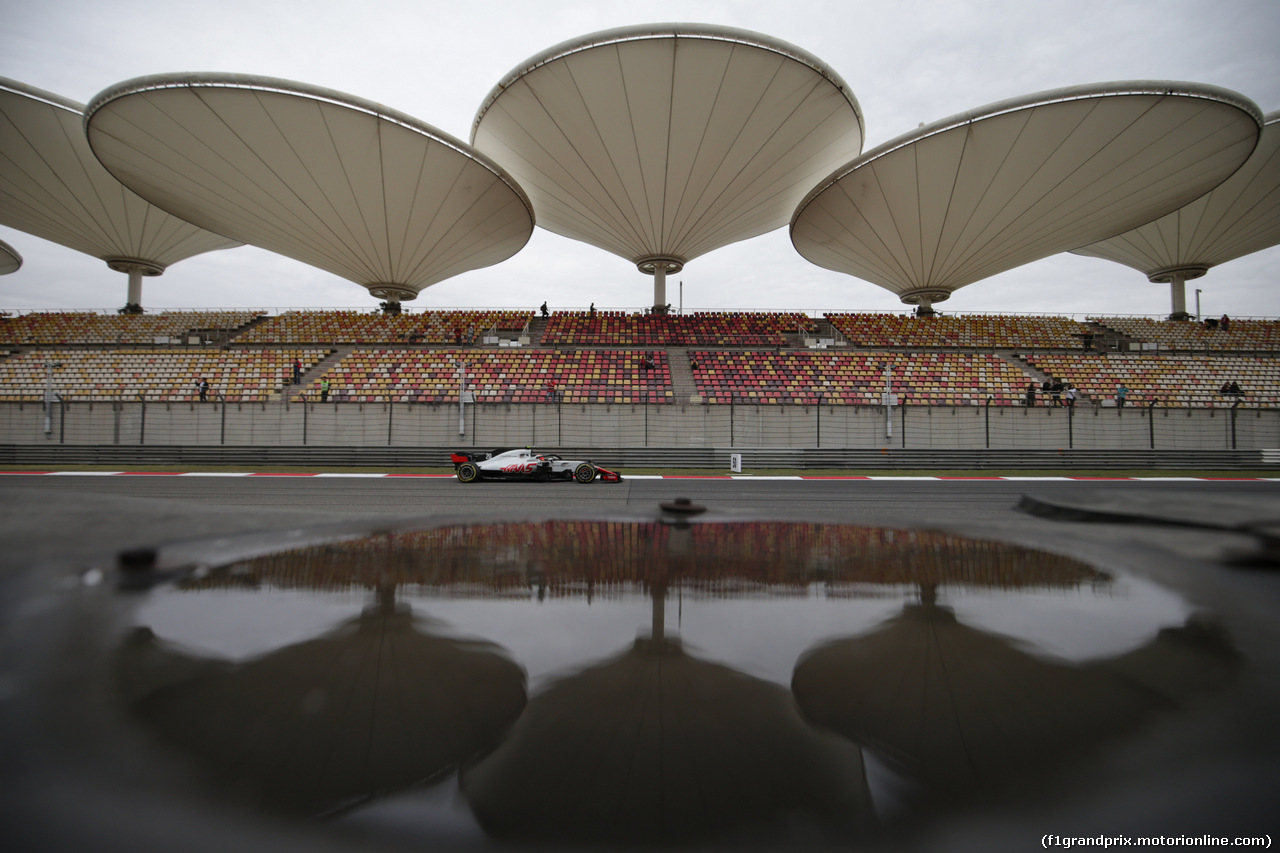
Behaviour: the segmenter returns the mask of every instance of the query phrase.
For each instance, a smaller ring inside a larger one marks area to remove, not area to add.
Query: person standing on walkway
[[[196,383],[200,402],[207,402],[207,395],[209,388],[209,383],[205,378],[199,377]]]
[[[1117,387],[1116,396],[1116,403],[1117,407],[1124,407],[1128,390],[1125,385],[1121,384]]]
[[[1029,383],[1025,393],[1025,405],[1032,408],[1035,404],[1036,396],[1036,387],[1034,383]]]
[[[300,360],[295,358],[292,365],[293,371],[293,375],[292,384],[296,385],[300,384],[301,372],[301,365]]]
[[[329,393],[330,385],[329,380],[326,378],[321,381],[320,387],[321,397],[321,403],[327,402]]]

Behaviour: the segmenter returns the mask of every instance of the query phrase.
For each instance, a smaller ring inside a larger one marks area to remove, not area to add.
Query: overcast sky
[[[1176,80],[1221,85],[1250,97],[1266,114],[1280,108],[1280,2],[1274,0],[813,0],[682,2],[675,0],[492,0],[470,3],[423,0],[231,0],[186,4],[163,0],[3,0],[0,34],[0,75],[85,103],[113,83],[142,75],[183,72],[238,72],[310,83],[381,102],[467,141],[475,112],[494,84],[523,60],[567,39],[618,26],[669,21],[717,24],[752,30],[792,43],[824,60],[849,83],[864,112],[867,150],[923,124],[1006,98],[1063,86],[1135,79]],[[689,310],[906,311],[895,295],[871,283],[814,266],[794,251],[785,227],[695,259],[668,282],[668,300]],[[639,308],[651,303],[652,281],[625,259],[539,229],[521,253],[498,265],[464,274],[427,288],[407,308],[514,306]],[[202,307],[374,307],[378,302],[356,283],[256,248],[244,247],[190,258],[143,282],[143,303],[148,309]],[[950,314],[980,311],[1167,315],[1170,309],[1169,286],[1150,284],[1140,272],[1103,260],[1061,254],[964,287],[937,308]],[[0,308],[114,309],[126,301],[126,278],[97,259],[0,225],[0,237],[25,259],[20,271],[0,278]],[[1280,317],[1280,246],[1215,268],[1187,286],[1188,309],[1195,312],[1196,288],[1205,315]]]

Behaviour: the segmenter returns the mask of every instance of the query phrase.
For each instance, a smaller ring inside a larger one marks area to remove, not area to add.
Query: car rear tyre
[[[583,484],[592,482],[597,477],[597,472],[594,466],[589,463],[585,462],[578,465],[574,470],[574,477],[576,481]]]
[[[457,479],[462,483],[472,483],[479,479],[479,469],[475,464],[469,462],[461,464],[457,469]]]

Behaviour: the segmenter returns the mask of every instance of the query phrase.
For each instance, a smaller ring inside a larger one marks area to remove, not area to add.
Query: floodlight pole
[[[1201,315],[1200,294],[1202,293],[1202,289],[1197,288],[1195,291],[1196,317],[1197,322],[1201,320]]]

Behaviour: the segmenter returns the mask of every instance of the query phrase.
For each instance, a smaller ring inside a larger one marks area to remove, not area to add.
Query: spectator
[[[1074,385],[1068,384],[1065,391],[1065,396],[1066,406],[1069,408],[1074,408],[1075,402],[1077,398],[1077,390]]]
[[[461,346],[462,342],[462,331],[460,326],[455,325],[453,328],[453,334],[455,345]]]
[[[596,312],[594,302],[591,302],[589,309],[589,316],[594,319]]]
[[[1093,351],[1094,334],[1091,332],[1085,332],[1082,336],[1084,351]]]
[[[1243,396],[1243,392],[1237,381],[1234,380],[1223,384],[1219,392],[1225,395]]]
[[[1052,405],[1055,407],[1059,407],[1062,405],[1061,396],[1064,389],[1063,383],[1059,380],[1055,379],[1051,385],[1050,389],[1052,400]]]
[[[1228,332],[1230,331],[1230,317],[1225,313],[1219,320],[1218,326],[1221,331]]]
[[[1125,385],[1121,384],[1117,387],[1116,396],[1116,403],[1117,407],[1124,407],[1128,391]]]
[[[330,386],[329,380],[326,378],[321,381],[320,389],[321,395],[321,403],[327,402],[329,394]]]
[[[690,367],[691,371],[697,371],[699,368],[697,361],[694,359],[690,359]]]
[[[292,384],[296,385],[300,384],[301,372],[301,365],[300,360],[296,359],[293,362],[292,369],[293,373]]]
[[[544,301],[540,307],[541,317],[545,318],[549,317],[549,312],[547,303]]]
[[[1025,402],[1026,406],[1031,407],[1035,406],[1036,396],[1036,387],[1034,383],[1029,383],[1025,393]]]
[[[209,384],[205,378],[199,377],[196,383],[200,402],[207,402],[207,395],[209,388]]]

